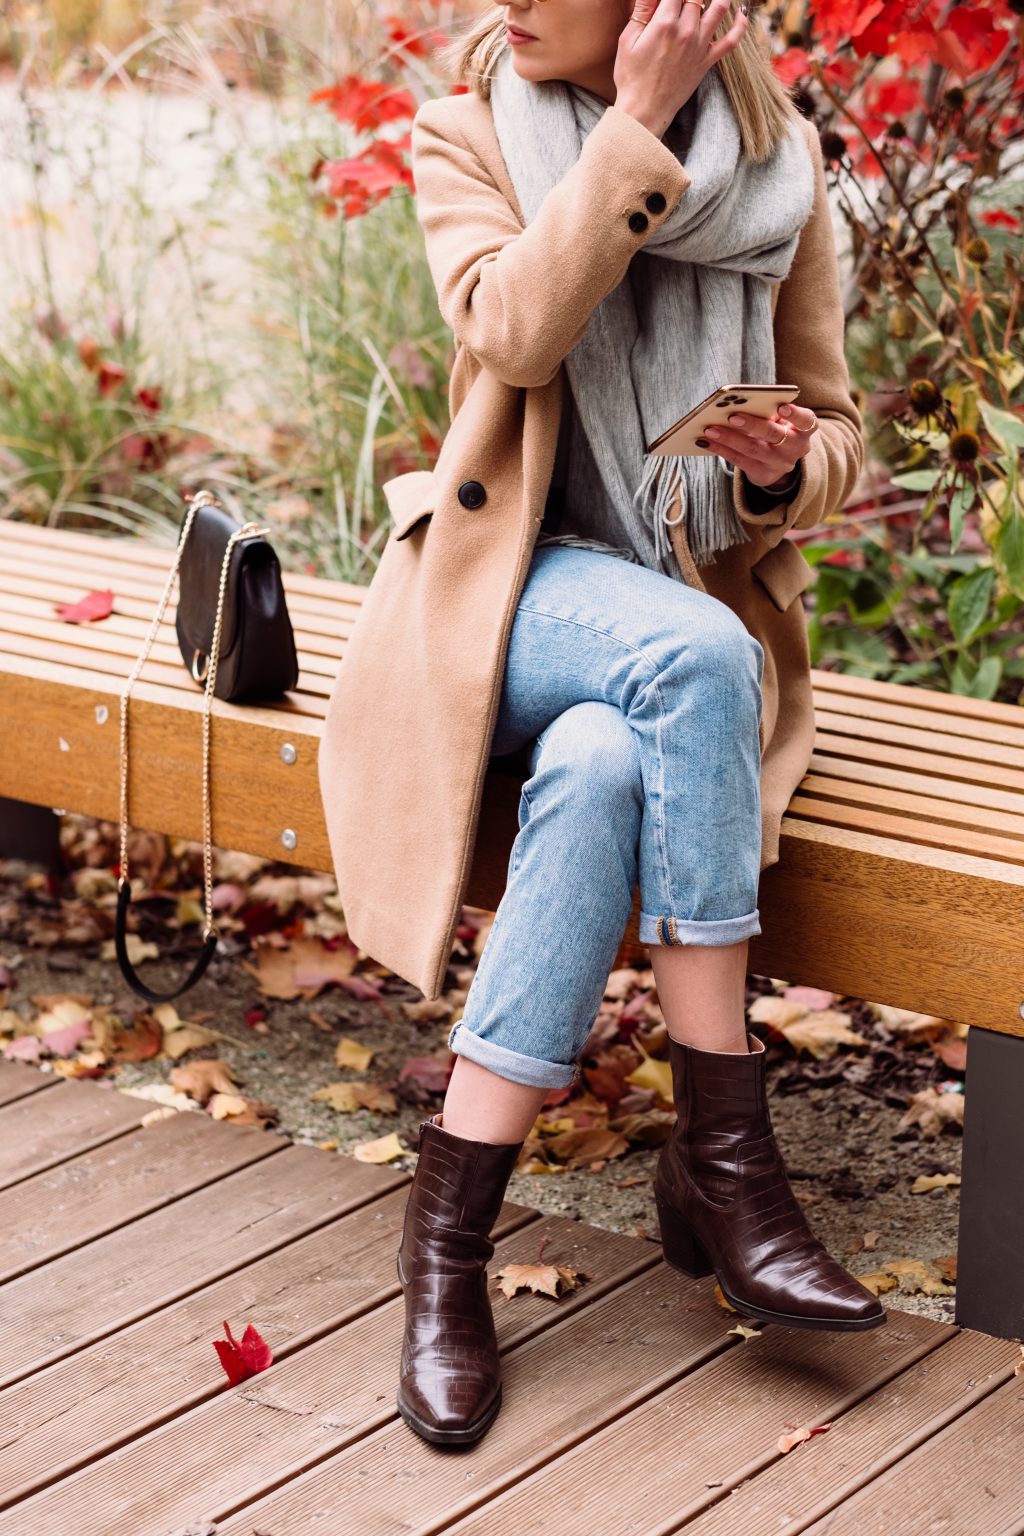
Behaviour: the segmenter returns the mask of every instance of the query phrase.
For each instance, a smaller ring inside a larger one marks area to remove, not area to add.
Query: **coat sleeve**
[[[415,114],[412,130],[412,166],[417,213],[442,316],[454,334],[484,367],[510,386],[545,385],[583,335],[592,312],[625,276],[630,260],[677,205],[690,184],[690,176],[665,144],[632,116],[611,103],[584,140],[579,158],[546,196],[534,220],[525,228],[506,198],[457,129],[448,100],[442,97],[423,102]],[[638,213],[646,225],[635,231],[628,222]]]
[[[740,518],[763,529],[769,546],[778,543],[790,528],[812,528],[845,505],[859,477],[865,453],[862,418],[853,399],[845,353],[845,323],[837,253],[819,137],[812,123],[801,121],[812,157],[816,187],[812,210],[803,227],[791,268],[779,290],[774,319],[776,379],[801,387],[795,403],[813,408],[819,423],[802,462],[802,480],[791,500],[757,513],[740,470],[734,469],[733,501]]]

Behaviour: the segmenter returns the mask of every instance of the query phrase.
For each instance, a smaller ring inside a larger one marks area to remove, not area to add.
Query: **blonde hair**
[[[742,151],[747,158],[757,163],[767,160],[784,137],[789,123],[800,115],[789,93],[774,73],[769,36],[752,7],[745,32],[738,44],[712,67],[717,69],[730,97],[741,134]],[[504,19],[500,16],[494,19],[478,18],[463,26],[450,40],[434,50],[433,60],[452,84],[467,82],[480,98],[489,101],[491,79],[502,52],[509,47]],[[732,26],[739,0],[734,0],[722,25]]]

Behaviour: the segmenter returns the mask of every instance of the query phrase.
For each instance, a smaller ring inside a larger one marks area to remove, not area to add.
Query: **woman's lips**
[[[533,35],[522,32],[514,28],[507,26],[507,32],[508,40],[512,43],[526,42],[537,40]]]

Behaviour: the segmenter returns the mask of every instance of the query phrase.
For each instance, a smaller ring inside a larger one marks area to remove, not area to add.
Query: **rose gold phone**
[[[660,456],[674,455],[697,456],[715,454],[719,451],[712,440],[701,438],[704,425],[728,425],[728,415],[741,411],[749,415],[770,419],[781,404],[794,400],[799,393],[799,386],[776,384],[722,386],[690,411],[647,446],[647,451]]]

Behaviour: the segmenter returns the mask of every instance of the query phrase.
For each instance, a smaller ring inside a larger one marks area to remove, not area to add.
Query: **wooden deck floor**
[[[764,1328],[761,1337],[744,1342],[712,1299],[712,1280],[688,1281],[662,1264],[658,1246],[507,1202],[496,1230],[495,1261],[531,1261],[546,1236],[545,1260],[583,1269],[590,1281],[562,1299],[494,1294],[494,1311],[503,1353],[504,1401],[497,1421],[477,1445],[453,1451],[426,1445],[397,1415],[393,1401],[404,1312],[394,1261],[410,1176],[190,1113],[140,1126],[151,1105],[96,1083],[68,1082],[7,1062],[0,1077],[0,1536],[407,1536],[524,1536],[536,1530],[558,1536],[890,1536],[1007,1536],[1024,1531],[1024,1374],[1014,1376],[1021,1345],[893,1310],[886,1325],[861,1336]],[[230,1388],[211,1345],[226,1318],[237,1338],[251,1320],[276,1353],[271,1369]],[[776,1442],[792,1425],[831,1422],[831,1428],[782,1455]]]

